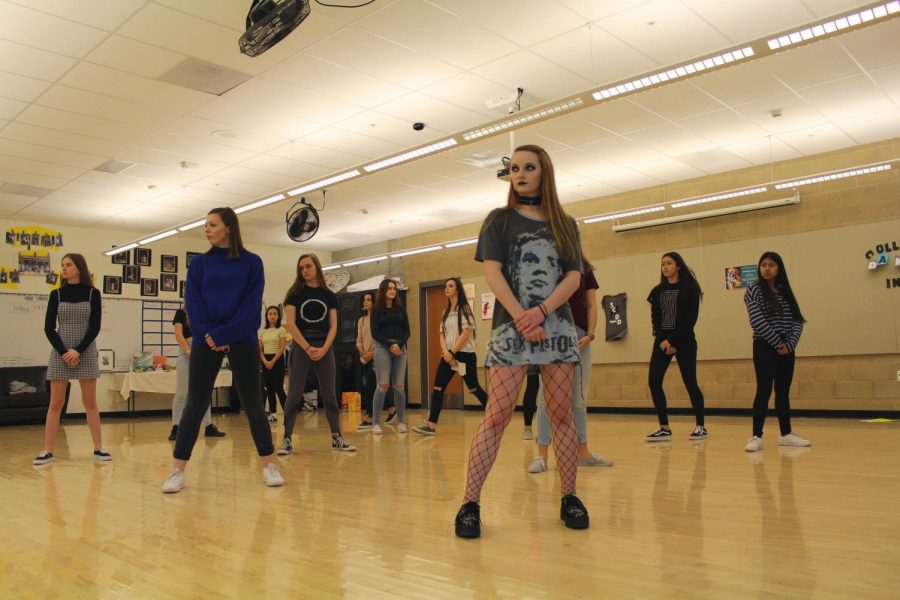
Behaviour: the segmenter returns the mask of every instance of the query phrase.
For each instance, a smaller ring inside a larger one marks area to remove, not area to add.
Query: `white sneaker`
[[[588,458],[579,458],[578,463],[579,466],[604,467],[611,467],[615,464],[612,460],[606,459],[599,455],[594,453],[589,453]]]
[[[372,433],[376,435],[381,435],[384,433],[382,427],[378,424],[374,424],[372,428]]]
[[[547,470],[547,463],[542,457],[538,456],[533,461],[529,466],[527,470],[528,473],[539,473],[543,472]]]
[[[745,452],[757,452],[762,450],[763,446],[762,442],[762,438],[757,436],[753,436],[749,441],[745,447]]]
[[[266,486],[275,487],[283,486],[285,482],[276,465],[272,462],[267,465],[263,470],[263,475]]]
[[[177,469],[173,469],[171,473],[170,473],[162,486],[161,491],[164,493],[176,493],[181,491],[185,485],[185,480],[184,471]]]
[[[407,425],[404,423],[400,423],[396,426],[397,432],[398,433],[407,433],[408,431]]]
[[[780,446],[787,446],[806,447],[811,446],[811,442],[792,433],[779,437],[778,444]]]
[[[522,439],[525,440],[532,440],[533,438],[533,433],[532,429],[524,429],[522,435]]]

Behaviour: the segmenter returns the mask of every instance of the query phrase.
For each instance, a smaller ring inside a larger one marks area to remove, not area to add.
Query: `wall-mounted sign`
[[[744,266],[725,267],[725,289],[730,290],[746,288],[758,281],[758,265],[744,265]]]

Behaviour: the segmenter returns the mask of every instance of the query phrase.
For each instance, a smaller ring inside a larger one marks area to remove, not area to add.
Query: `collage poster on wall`
[[[758,279],[758,269],[757,265],[744,265],[744,266],[725,267],[725,290],[732,290],[746,288],[755,283]]]

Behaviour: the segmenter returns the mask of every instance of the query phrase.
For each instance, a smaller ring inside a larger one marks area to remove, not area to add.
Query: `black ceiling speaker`
[[[309,240],[317,233],[320,223],[318,211],[313,205],[307,203],[304,197],[289,209],[286,214],[286,230],[289,237],[296,242],[305,242]]]
[[[304,20],[308,17],[310,10],[309,0],[253,0],[246,18],[246,30],[239,40],[240,51],[245,55],[253,57],[261,55],[288,35]]]

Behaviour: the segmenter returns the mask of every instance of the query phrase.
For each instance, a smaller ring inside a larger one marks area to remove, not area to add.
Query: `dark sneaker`
[[[671,430],[661,429],[663,428],[659,428],[651,434],[645,436],[645,441],[651,442],[670,441],[672,438],[672,434]]]
[[[49,463],[54,460],[53,454],[47,451],[43,451],[33,459],[33,465],[41,465]]]
[[[292,444],[290,438],[284,438],[278,450],[277,451],[277,455],[282,456],[288,455],[292,453]]]
[[[392,413],[390,413],[385,420],[385,423],[391,423],[396,417],[396,412]]]
[[[480,513],[480,508],[477,502],[470,501],[463,504],[456,516],[455,521],[455,533],[457,537],[466,538],[476,538],[480,537],[481,530]]]
[[[217,438],[226,436],[226,433],[219,431],[215,425],[211,423],[211,424],[207,425],[205,429],[205,437],[210,437]]]
[[[356,430],[359,431],[371,430],[374,426],[373,422],[366,421],[362,421],[356,426]]]
[[[102,448],[94,451],[93,456],[96,460],[103,461],[111,461],[112,457],[106,449]]]
[[[169,442],[170,441],[175,441],[177,437],[178,425],[173,425],[170,433],[168,437]]]
[[[564,521],[567,528],[578,529],[585,529],[589,527],[589,517],[586,509],[582,502],[573,494],[568,494],[562,497],[561,503],[560,518]]]
[[[426,420],[421,425],[415,426],[411,429],[416,433],[427,436],[434,436],[436,433],[436,429],[430,426]]]
[[[689,436],[689,440],[697,441],[706,439],[708,437],[708,433],[707,429],[703,426],[698,425]]]
[[[332,437],[332,450],[342,452],[353,452],[357,450],[357,448],[351,444],[347,443],[342,436]]]

